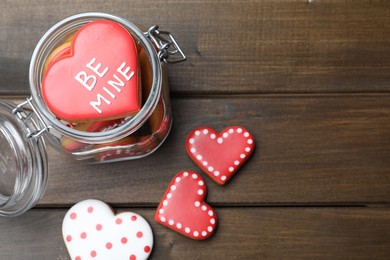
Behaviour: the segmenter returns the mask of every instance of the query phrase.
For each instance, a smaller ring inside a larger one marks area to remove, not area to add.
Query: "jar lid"
[[[15,216],[21,214],[35,205],[37,201],[41,198],[46,187],[47,181],[48,163],[43,138],[28,137],[32,130],[36,125],[34,118],[28,115],[26,111],[21,114],[15,111],[15,105],[9,102],[4,101],[0,101],[0,216]]]

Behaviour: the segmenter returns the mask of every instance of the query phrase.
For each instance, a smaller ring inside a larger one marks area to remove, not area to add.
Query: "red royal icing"
[[[113,243],[108,242],[107,244],[106,242],[106,247],[107,249],[111,249],[113,245],[111,244]]]
[[[53,57],[49,65],[52,64],[53,64],[60,59],[64,57],[66,57],[70,55],[71,53],[71,47],[69,46],[61,50],[55,55]]]
[[[120,25],[112,21],[104,20],[98,20],[87,24],[78,31],[72,42],[70,55],[61,57],[51,62],[42,82],[42,91],[44,99],[48,107],[56,116],[69,121],[93,121],[124,117],[136,113],[140,110],[140,97],[138,80],[138,55],[136,45],[130,33]]]
[[[231,126],[219,133],[209,127],[200,127],[193,130],[188,136],[186,142],[186,150],[190,158],[206,173],[216,182],[221,185],[225,184],[246,161],[253,152],[255,144],[253,136],[245,128],[238,126]]]
[[[182,171],[174,177],[165,193],[163,198],[158,207],[155,216],[155,220],[159,223],[181,234],[193,239],[200,240],[208,238],[214,233],[217,222],[217,217],[213,208],[204,202],[204,200],[206,193],[206,186],[204,181],[198,173],[191,171]]]

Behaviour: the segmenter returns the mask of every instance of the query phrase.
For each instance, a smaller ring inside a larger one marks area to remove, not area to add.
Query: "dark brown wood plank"
[[[218,228],[213,236],[205,241],[194,241],[176,233],[156,223],[153,219],[154,209],[125,209],[143,215],[151,225],[154,232],[155,246],[150,259],[226,259],[226,255],[230,259],[287,258],[291,259],[302,258],[331,258],[344,259],[348,258],[379,259],[386,259],[390,253],[390,209],[362,208],[254,208],[216,208],[219,219]],[[0,258],[10,260],[15,259],[68,259],[67,251],[61,237],[61,225],[65,210],[32,210],[23,216],[11,219],[5,218],[0,218],[0,229],[3,234],[0,238]]]
[[[179,65],[171,66],[169,73],[173,92],[188,93],[228,92],[234,93],[337,92],[388,92],[390,76],[390,3],[386,1],[277,1],[273,0],[241,1],[226,1],[222,4],[218,1],[209,0],[195,1],[153,1],[149,0],[117,1],[59,1],[34,1],[34,5],[22,0],[7,0],[1,2],[0,29],[0,77],[3,83],[0,88],[0,94],[13,94],[28,93],[28,66],[30,57],[35,46],[41,36],[50,26],[63,18],[76,13],[93,10],[119,15],[147,26],[159,24],[162,29],[172,31],[188,56],[188,62]]]
[[[275,0],[229,1],[202,0],[176,1],[126,0],[112,1],[65,1],[61,0],[43,1],[4,0],[0,5],[0,99],[29,94],[28,69],[31,53],[43,33],[53,24],[67,16],[84,11],[101,11],[119,15],[147,26],[159,24],[162,29],[172,31],[188,56],[187,63],[170,66],[169,75],[173,100],[174,127],[167,141],[155,154],[140,160],[98,165],[88,165],[68,158],[48,147],[50,177],[46,194],[35,208],[16,218],[0,218],[0,259],[69,259],[61,234],[62,219],[69,206],[83,199],[96,198],[107,202],[121,211],[130,210],[144,215],[154,230],[155,246],[151,259],[181,259],[340,258],[388,259],[390,254],[390,95],[390,2],[365,0],[359,1],[311,0],[279,1]],[[153,219],[155,208],[171,179],[178,171],[189,169],[201,172],[185,153],[184,142],[187,134],[199,125],[208,125],[220,131],[230,125],[241,125],[249,129],[255,137],[257,146],[252,158],[226,186],[218,186],[203,173],[208,189],[207,201],[217,210],[219,222],[216,234],[205,242],[190,240],[156,223]]]
[[[224,186],[220,187],[203,174],[209,188],[208,201],[214,205],[315,204],[375,204],[390,203],[390,138],[390,95],[303,95],[293,96],[268,95],[232,98],[221,97],[211,98],[173,98],[174,125],[170,135],[162,147],[151,156],[139,160],[99,165],[87,165],[80,162],[76,162],[49,148],[50,172],[48,189],[39,206],[71,204],[86,198],[98,198],[116,205],[157,205],[170,181],[176,173],[182,170],[190,169],[201,172],[187,156],[184,145],[186,136],[193,128],[203,125],[208,125],[220,131],[230,125],[241,125],[250,130],[254,136],[257,146],[254,155],[241,170]]]

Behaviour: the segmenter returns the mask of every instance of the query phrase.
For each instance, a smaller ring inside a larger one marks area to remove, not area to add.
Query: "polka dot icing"
[[[255,144],[254,138],[247,129],[239,126],[231,126],[218,133],[214,129],[207,127],[200,127],[195,129],[188,135],[186,143],[186,149],[189,156],[196,164],[216,182],[222,185],[226,183],[248,159],[253,152]]]
[[[86,200],[78,203],[71,208],[64,217],[62,228],[64,241],[70,255],[71,259],[130,259],[130,255],[135,259],[147,259],[151,252],[153,245],[153,235],[152,230],[146,220],[141,216],[135,213],[125,212],[116,215],[107,204],[97,200]]]
[[[198,173],[191,171],[182,171],[173,178],[164,195],[156,211],[155,220],[159,223],[185,236],[199,240],[208,238],[214,233],[217,223],[216,218],[216,214],[213,208],[204,202],[204,199],[207,191],[205,183],[202,177]],[[198,135],[202,135],[205,131],[201,131]],[[174,190],[171,186],[175,186]]]

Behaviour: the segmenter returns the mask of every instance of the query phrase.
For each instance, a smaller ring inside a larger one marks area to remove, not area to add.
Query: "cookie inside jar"
[[[81,133],[92,134],[119,130],[148,106],[148,115],[145,122],[136,126],[128,135],[112,140],[103,138],[95,142],[86,141],[62,133],[57,135],[58,140],[61,148],[81,160],[104,161],[113,161],[139,158],[149,154],[158,148],[168,135],[171,125],[171,118],[169,96],[165,64],[160,64],[164,76],[162,80],[160,93],[156,94],[154,89],[155,81],[149,50],[145,48],[144,44],[134,37],[128,29],[115,21],[99,19],[86,23],[64,36],[48,54],[43,66],[41,90],[45,105],[62,126]],[[158,96],[156,101],[151,107],[148,99]]]

